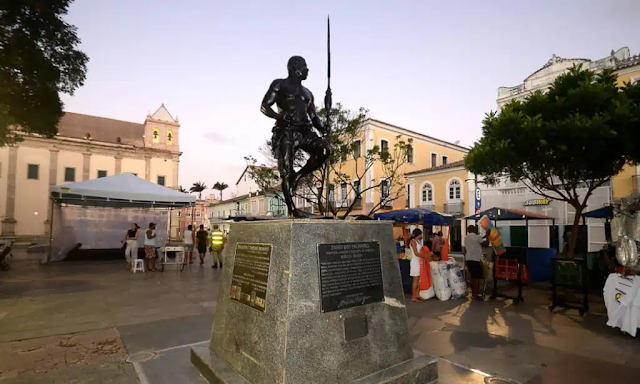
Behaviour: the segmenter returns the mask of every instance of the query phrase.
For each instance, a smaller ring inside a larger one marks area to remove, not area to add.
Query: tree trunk
[[[578,235],[580,227],[580,222],[582,218],[582,214],[584,206],[580,204],[575,205],[571,204],[576,210],[573,224],[571,238],[569,242],[568,256],[572,256],[574,255],[577,243]]]

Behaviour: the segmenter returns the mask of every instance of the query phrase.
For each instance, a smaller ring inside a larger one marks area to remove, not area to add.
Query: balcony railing
[[[425,209],[433,211],[435,211],[435,205],[432,203],[424,203],[419,206],[419,207]]]
[[[353,206],[354,209],[358,209],[362,208],[362,198],[358,198],[356,199],[345,199],[339,200],[336,202],[331,202],[334,204],[338,203],[337,204],[338,209],[346,209],[349,207]]]
[[[456,216],[463,216],[464,214],[464,204],[463,200],[458,202],[450,202],[445,204],[444,207],[444,213],[445,213]]]

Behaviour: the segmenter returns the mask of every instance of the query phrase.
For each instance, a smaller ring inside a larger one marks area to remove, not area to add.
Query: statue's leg
[[[312,173],[321,167],[324,162],[328,159],[331,153],[331,149],[329,143],[324,139],[320,137],[314,132],[310,131],[303,137],[298,147],[306,152],[310,155],[307,162],[297,173],[296,183],[302,178]]]
[[[296,210],[292,195],[294,186],[292,186],[292,179],[295,178],[295,173],[293,164],[294,156],[294,151],[291,133],[287,132],[281,140],[279,147],[279,154],[278,158],[279,170],[282,182],[282,191],[288,210],[288,215],[293,215]]]

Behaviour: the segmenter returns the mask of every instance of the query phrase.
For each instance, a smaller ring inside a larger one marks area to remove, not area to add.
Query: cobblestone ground
[[[205,383],[188,361],[189,345],[207,340],[211,331],[220,271],[194,264],[181,273],[172,268],[162,273],[133,274],[125,270],[123,263],[110,262],[90,263],[61,263],[41,265],[34,261],[16,261],[8,273],[0,272],[0,384],[35,383],[139,383],[142,376],[143,383]],[[410,333],[415,349],[439,357],[440,383],[482,383],[487,375],[506,377],[523,384],[583,383],[636,383],[640,374],[640,342],[606,326],[606,317],[600,298],[594,297],[591,312],[582,318],[576,311],[558,309],[551,314],[547,308],[549,291],[529,288],[524,293],[525,303],[515,306],[508,301],[476,302],[431,300],[423,304],[407,303]],[[129,356],[141,352],[152,352],[134,365],[124,360]]]

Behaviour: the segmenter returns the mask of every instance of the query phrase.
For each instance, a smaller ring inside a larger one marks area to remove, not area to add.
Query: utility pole
[[[328,15],[327,22],[327,68],[328,84],[324,100],[326,116],[325,131],[325,136],[328,141],[330,140],[331,124],[331,117],[330,115],[332,107],[332,92],[330,87],[331,67],[330,31],[330,19]],[[330,195],[330,179],[329,181],[330,173],[329,169],[330,167],[330,159],[327,159],[325,163],[325,172],[324,176],[325,180],[325,216],[329,215],[330,201],[329,199]]]

